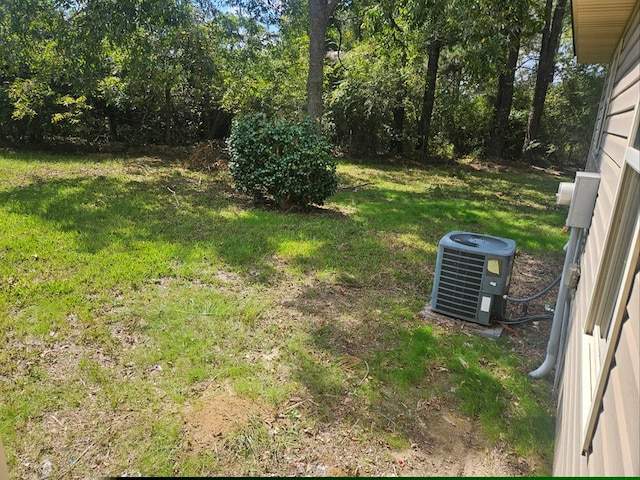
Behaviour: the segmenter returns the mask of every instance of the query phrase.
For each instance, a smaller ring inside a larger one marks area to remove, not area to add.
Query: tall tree
[[[308,0],[309,18],[309,58],[307,84],[307,111],[308,115],[316,119],[321,119],[323,112],[323,87],[324,75],[325,39],[327,29],[331,15],[341,0]]]
[[[414,23],[423,35],[424,52],[427,58],[427,64],[424,73],[424,87],[422,97],[421,113],[418,125],[418,138],[420,145],[420,161],[424,163],[429,161],[430,147],[429,142],[432,135],[432,116],[434,111],[438,81],[440,57],[445,49],[450,50],[454,49],[458,46],[472,44],[480,41],[486,37],[485,22],[487,2],[480,2],[476,0],[421,0],[415,1],[411,0],[408,10],[414,19]]]
[[[545,11],[545,25],[543,31],[533,99],[529,115],[527,128],[522,149],[522,157],[530,161],[532,156],[531,147],[539,132],[545,100],[549,86],[552,82],[555,70],[555,59],[559,44],[567,2],[567,0],[557,0],[554,10],[552,0],[546,0]]]
[[[524,20],[528,7],[528,0],[523,1],[509,2],[508,7],[504,10],[505,18],[505,29],[509,32],[506,36],[507,53],[507,60],[499,75],[497,91],[494,106],[489,139],[487,147],[487,157],[493,159],[498,159],[502,157],[507,131],[508,122],[513,101],[515,75],[519,54]]]
[[[407,115],[405,104],[408,90],[406,74],[409,44],[411,43],[409,29],[406,21],[407,13],[403,6],[392,2],[379,2],[381,13],[377,27],[384,48],[385,56],[384,62],[392,69],[395,80],[393,84],[395,91],[390,95],[392,120],[390,126],[391,139],[390,143],[391,151],[397,154],[402,154],[404,149],[405,126]]]
[[[422,109],[419,126],[420,146],[420,162],[426,162],[429,154],[429,140],[431,132],[431,121],[433,112],[440,54],[443,46],[443,41],[438,38],[433,38],[429,44],[427,53],[428,59],[422,104]]]

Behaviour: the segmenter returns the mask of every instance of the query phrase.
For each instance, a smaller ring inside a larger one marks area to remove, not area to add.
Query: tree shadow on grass
[[[94,253],[116,241],[144,240],[148,241],[161,240],[185,246],[201,241],[210,241],[231,263],[256,260],[276,249],[283,240],[318,239],[327,247],[317,250],[313,256],[318,259],[335,256],[336,240],[351,242],[366,234],[371,244],[380,243],[377,233],[395,234],[410,233],[427,242],[434,243],[443,235],[452,230],[465,230],[513,238],[520,246],[541,250],[554,248],[558,238],[523,231],[521,220],[541,217],[547,223],[557,222],[562,215],[552,207],[545,213],[538,207],[513,202],[513,198],[491,198],[473,193],[491,178],[486,171],[467,175],[464,183],[456,187],[441,188],[438,184],[426,185],[424,192],[417,193],[391,188],[370,187],[360,192],[339,192],[334,201],[354,205],[358,213],[348,218],[330,210],[287,214],[266,209],[246,209],[247,203],[235,194],[226,181],[214,182],[207,178],[203,185],[177,171],[169,171],[146,178],[125,179],[103,176],[41,179],[34,183],[0,193],[0,201],[11,211],[28,215],[36,215],[63,231],[78,232],[85,249]],[[536,188],[537,177],[532,176],[520,185],[519,189],[530,191]],[[348,235],[335,232],[330,220],[343,224]],[[243,244],[252,252],[235,253],[236,247]],[[236,208],[237,215],[227,212],[221,216],[220,209]],[[394,175],[403,173],[401,168],[389,172]],[[352,269],[357,271],[359,262],[354,260]]]
[[[322,247],[303,255],[293,256],[292,263],[307,269],[321,269],[332,264],[337,256],[347,270],[357,271],[361,261],[348,252],[341,255],[339,245],[349,245],[356,250],[368,250],[359,246],[361,241],[369,244],[369,248],[381,250],[375,254],[384,256],[384,246],[375,239],[375,235],[363,238],[367,231],[359,222],[342,215],[328,214],[285,213],[263,209],[247,209],[246,204],[234,199],[233,191],[226,185],[213,185],[209,188],[198,187],[188,178],[173,174],[152,181],[126,180],[104,176],[40,179],[26,186],[20,186],[0,193],[0,201],[7,212],[38,218],[48,228],[77,235],[76,248],[80,251],[95,254],[116,244],[122,247],[135,249],[138,242],[167,242],[176,246],[183,255],[191,248],[204,245],[230,265],[245,268],[253,264],[264,265],[269,263],[269,256],[277,253],[283,242],[313,241]]]

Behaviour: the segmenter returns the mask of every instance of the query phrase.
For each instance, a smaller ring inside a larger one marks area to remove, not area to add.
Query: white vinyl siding
[[[586,331],[583,335],[583,406],[582,413],[583,421],[582,450],[587,453],[590,448],[601,409],[606,407],[603,398],[609,381],[618,342],[627,310],[627,306],[638,266],[638,259],[640,255],[640,173],[630,166],[624,165],[621,186],[614,210],[610,234],[605,245],[601,267],[597,283],[598,294],[594,295],[587,317]]]
[[[640,276],[637,253],[627,252],[638,242],[635,224],[638,214],[637,201],[629,188],[637,188],[640,153],[637,149],[640,91],[640,2],[637,2],[624,35],[610,64],[587,161],[587,171],[600,172],[601,180],[593,217],[580,258],[581,277],[573,297],[567,332],[563,370],[559,372],[558,409],[553,474],[557,476],[640,476]],[[592,308],[603,308],[610,315],[612,327],[608,329]],[[592,305],[594,297],[603,297],[605,287],[612,290],[613,301],[601,298]],[[629,246],[619,243],[619,235],[626,235]],[[610,272],[621,272],[612,286]],[[592,335],[585,328],[588,321],[595,328]],[[617,258],[604,258],[613,251],[618,251]],[[604,339],[599,333],[600,323],[605,331]],[[621,221],[626,222],[627,228],[618,228]]]

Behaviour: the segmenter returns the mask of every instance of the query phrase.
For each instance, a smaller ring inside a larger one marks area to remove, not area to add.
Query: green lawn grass
[[[276,409],[293,397],[309,398],[308,408],[297,416],[297,426],[339,422],[383,425],[382,419],[394,418],[392,432],[374,426],[369,433],[399,448],[410,444],[420,435],[410,417],[400,415],[401,406],[436,396],[478,422],[489,442],[507,441],[512,451],[527,458],[539,475],[549,473],[553,440],[553,413],[548,380],[534,380],[525,375],[535,360],[514,354],[507,338],[496,341],[438,329],[416,315],[430,299],[437,244],[447,231],[465,230],[515,239],[519,250],[542,257],[560,251],[567,237],[560,231],[567,211],[554,204],[559,178],[536,171],[475,170],[467,164],[425,168],[340,162],[338,172],[343,187],[322,209],[301,213],[256,208],[233,191],[227,173],[206,174],[182,169],[179,162],[150,157],[70,156],[2,153],[0,161],[0,333],[5,343],[0,351],[0,429],[13,471],[26,478],[47,458],[54,458],[54,476],[143,474],[148,475],[265,474],[257,446],[278,452],[296,442],[301,433],[292,427],[275,442],[258,422],[225,444],[234,455],[192,455],[182,436],[180,412],[210,384],[228,385],[239,396],[260,401]],[[350,409],[341,408],[346,397],[353,400]]]

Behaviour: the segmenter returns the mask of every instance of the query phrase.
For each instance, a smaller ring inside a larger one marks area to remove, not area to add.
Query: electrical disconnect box
[[[598,173],[586,172],[576,172],[575,184],[561,183],[557,196],[557,203],[563,205],[569,205],[569,211],[567,216],[566,225],[570,227],[585,228],[589,228],[598,192],[600,181],[600,176]]]

